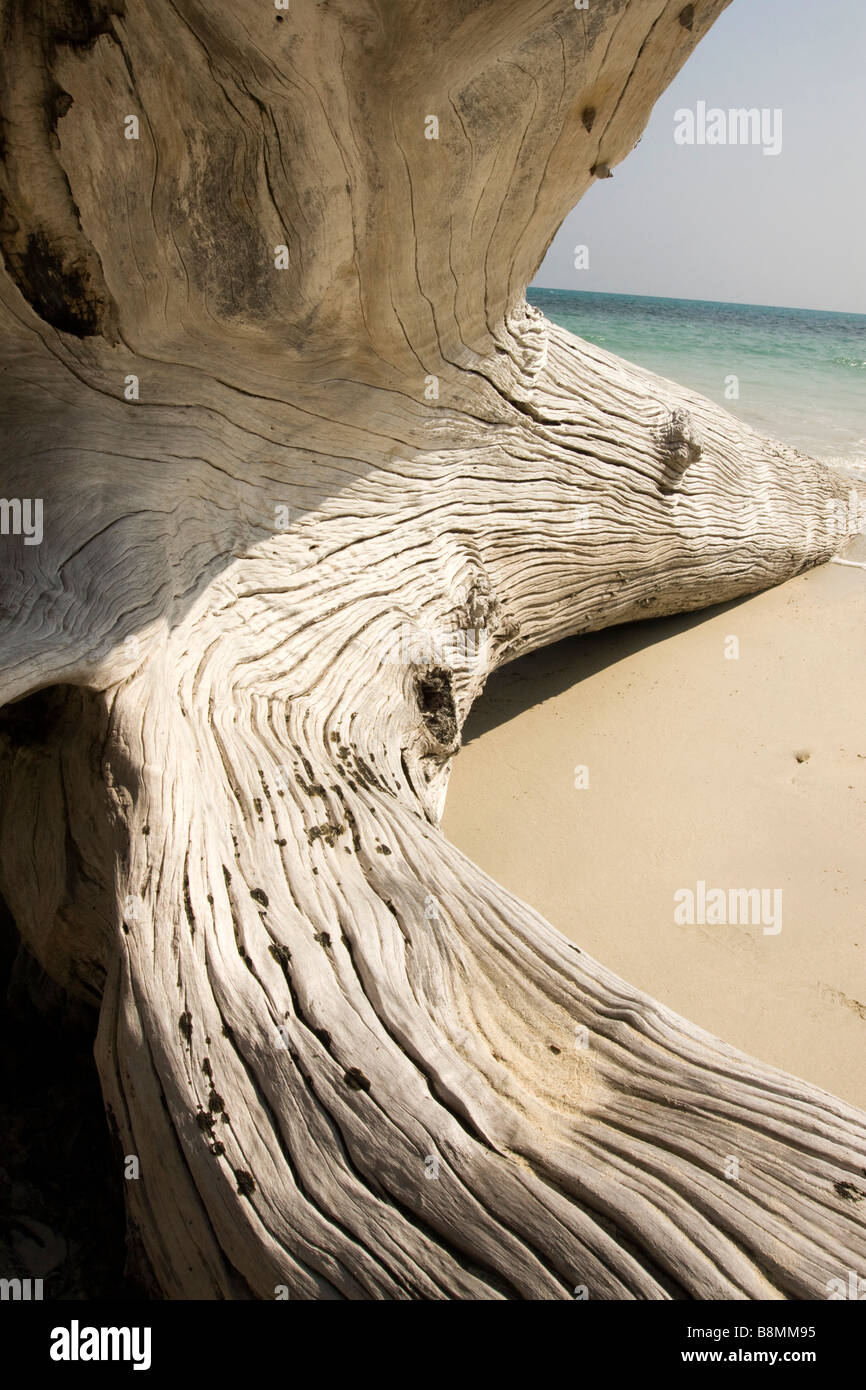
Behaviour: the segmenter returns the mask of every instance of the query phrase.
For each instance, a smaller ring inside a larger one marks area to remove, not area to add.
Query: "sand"
[[[866,1108],[866,568],[829,564],[759,596],[697,614],[624,627],[562,643],[512,664],[491,678],[468,723],[449,789],[443,825],[452,840],[487,871],[608,967],[688,1018],[746,1051]],[[781,930],[775,932],[771,914],[734,925],[676,923],[674,894],[702,882],[710,889],[782,889]],[[860,537],[844,558],[866,564],[866,542]],[[588,788],[574,787],[577,766],[588,768]],[[739,640],[739,659],[725,658],[731,636]]]

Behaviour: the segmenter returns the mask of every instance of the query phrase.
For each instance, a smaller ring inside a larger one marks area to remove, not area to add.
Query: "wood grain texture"
[[[497,665],[568,634],[720,602],[780,582],[835,553],[827,506],[849,487],[821,465],[756,434],[709,402],[568,335],[525,304],[524,291],[557,227],[604,163],[613,169],[634,145],[656,99],[725,4],[703,0],[688,26],[667,0],[597,0],[588,11],[527,0],[341,0],[280,13],[261,0],[216,7],[201,0],[45,0],[35,17],[5,0],[2,379],[9,434],[3,496],[44,499],[43,544],[1,537],[0,886],[28,946],[57,981],[102,1005],[97,1057],[111,1127],[142,1170],[127,1186],[129,1229],[159,1292],[171,1298],[487,1299],[590,1298],[817,1298],[866,1257],[866,1116],[826,1094],[736,1052],[614,978],[459,854],[438,826],[462,722]]]

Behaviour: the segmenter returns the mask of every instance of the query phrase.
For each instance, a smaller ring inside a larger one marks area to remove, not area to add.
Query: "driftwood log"
[[[125,1168],[130,1245],[165,1298],[819,1298],[866,1259],[866,1116],[813,1087],[742,1055],[616,979],[451,847],[437,824],[463,720],[492,669],[563,635],[716,603],[778,583],[830,557],[840,540],[825,520],[848,490],[826,467],[757,435],[713,404],[568,335],[526,304],[523,294],[564,214],[635,146],[653,105],[726,1],[414,0],[3,0],[2,175],[3,465],[0,886],[25,943],[56,982],[102,1007],[96,1062]]]

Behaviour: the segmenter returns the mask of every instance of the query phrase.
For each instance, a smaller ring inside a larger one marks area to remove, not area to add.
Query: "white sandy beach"
[[[736,1046],[866,1107],[866,744],[866,568],[830,564],[777,588],[726,608],[615,629],[536,653],[492,677],[467,726],[451,781],[443,824],[451,839],[496,878],[625,979]],[[754,925],[676,925],[673,894],[703,881],[708,889],[782,889],[781,931]],[[860,537],[844,558],[866,564],[866,542]],[[726,638],[739,638],[739,660],[725,659]],[[574,788],[577,765],[588,767],[589,788]]]

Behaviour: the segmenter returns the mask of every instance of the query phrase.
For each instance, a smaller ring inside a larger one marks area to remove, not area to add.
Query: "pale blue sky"
[[[659,101],[640,143],[609,179],[597,182],[563,223],[533,283],[546,286],[866,313],[866,0],[733,0]],[[700,100],[710,107],[782,108],[782,151],[774,158],[755,146],[685,146],[674,143],[674,111],[696,107]],[[575,245],[588,245],[590,269],[574,270]]]

